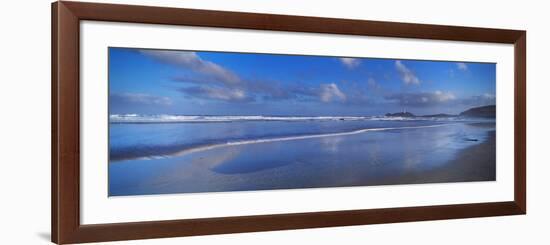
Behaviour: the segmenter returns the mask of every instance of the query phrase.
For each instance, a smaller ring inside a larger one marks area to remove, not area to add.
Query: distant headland
[[[442,113],[438,114],[426,115],[417,116],[410,112],[387,113],[384,115],[387,117],[425,117],[446,118],[455,117],[478,118],[496,118],[496,105],[487,105],[489,106],[474,107],[462,112],[457,115],[446,114]]]

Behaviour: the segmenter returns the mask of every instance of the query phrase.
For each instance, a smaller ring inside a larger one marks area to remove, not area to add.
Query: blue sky
[[[111,114],[174,114],[197,115],[306,115],[311,116],[324,115],[380,115],[390,112],[408,111],[418,115],[442,113],[456,114],[471,107],[495,104],[496,65],[491,63],[432,61],[362,58],[345,58],[321,56],[311,56],[182,51],[118,48],[109,48],[109,109]]]

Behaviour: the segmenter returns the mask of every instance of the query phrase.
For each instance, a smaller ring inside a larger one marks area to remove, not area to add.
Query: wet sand
[[[455,158],[442,166],[428,171],[416,172],[413,171],[405,174],[384,179],[375,185],[408,184],[423,183],[461,182],[484,181],[496,181],[496,131],[489,131],[487,140],[480,144],[468,147],[458,152]]]

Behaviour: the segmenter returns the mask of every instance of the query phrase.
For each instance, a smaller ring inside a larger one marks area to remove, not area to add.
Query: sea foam
[[[110,123],[197,123],[220,122],[258,121],[329,121],[362,121],[374,120],[401,121],[453,121],[464,120],[461,118],[445,118],[423,117],[397,117],[375,116],[264,116],[260,115],[250,116],[210,116],[188,115],[168,115],[164,114],[158,115],[122,114],[113,114],[109,116]]]

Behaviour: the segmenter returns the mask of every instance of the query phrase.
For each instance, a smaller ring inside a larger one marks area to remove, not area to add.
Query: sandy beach
[[[202,150],[175,154],[167,157],[138,158],[131,160],[117,161],[109,164],[110,196],[158,194],[264,190],[385,185],[435,183],[475,181],[495,181],[495,123],[449,123],[435,127],[413,127],[409,124],[403,124],[403,127],[381,130],[369,130],[348,134],[324,134],[319,137],[299,137],[281,140],[262,140],[240,144],[230,144]]]
[[[431,183],[460,182],[483,181],[492,181],[496,180],[496,131],[489,131],[487,140],[479,144],[469,147],[459,151],[456,155],[455,159],[450,160],[442,166],[429,171],[425,171],[421,172],[413,171],[397,176],[391,177],[372,184],[373,185],[408,184]]]

